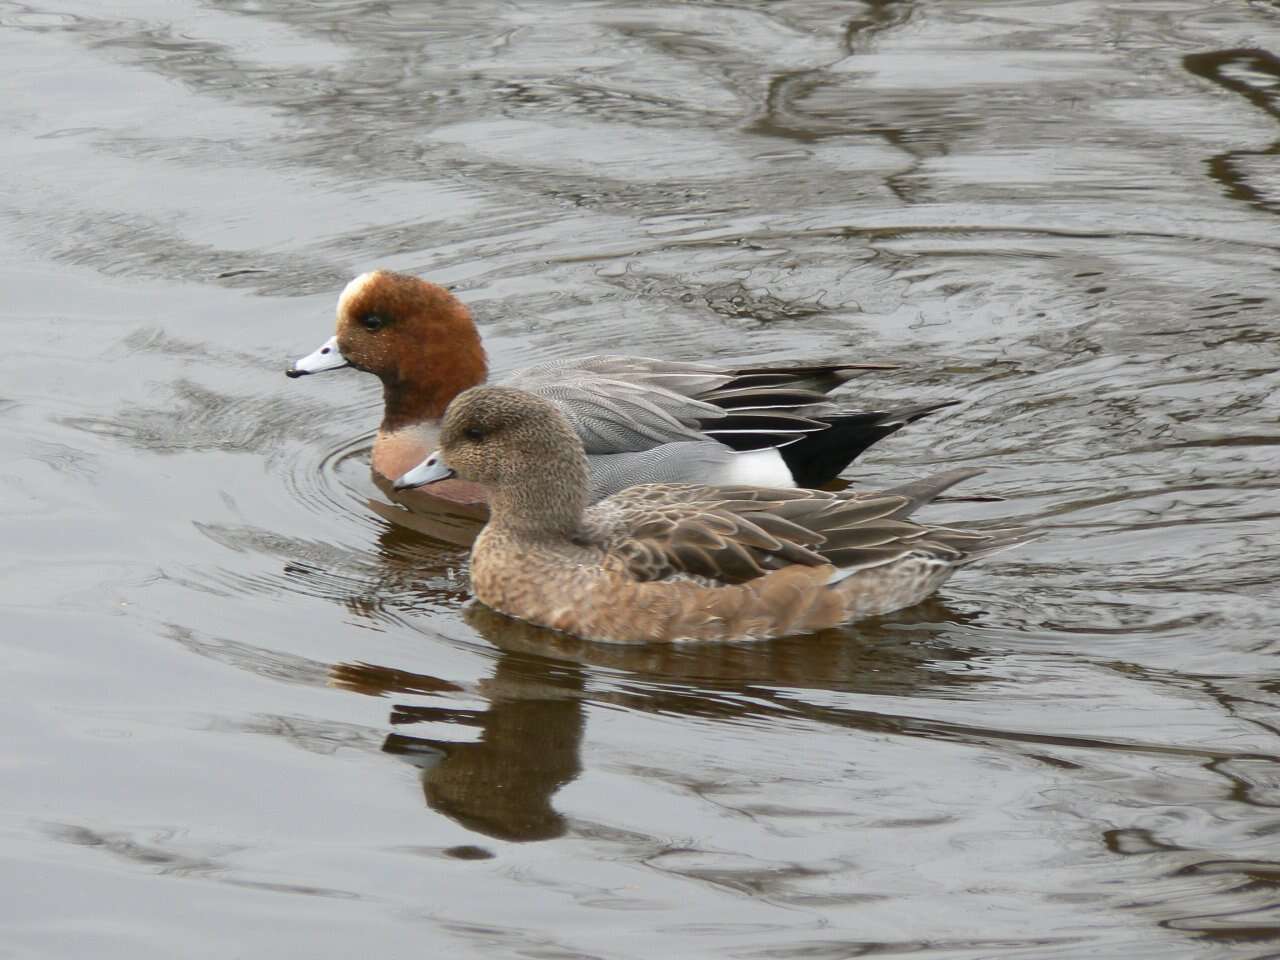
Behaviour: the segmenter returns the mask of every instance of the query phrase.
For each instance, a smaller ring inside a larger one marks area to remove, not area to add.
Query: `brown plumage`
[[[580,440],[565,418],[549,402],[512,388],[478,387],[461,394],[445,412],[441,450],[423,476],[430,481],[454,475],[487,488],[492,517],[473,547],[471,577],[476,598],[501,612],[593,640],[626,643],[762,638],[807,632],[913,605],[931,593],[959,566],[1038,535],[1029,530],[975,531],[920,525],[906,519],[916,508],[977,471],[956,471],[879,493],[828,493],[820,491],[679,484],[633,486],[588,508],[588,466]]]

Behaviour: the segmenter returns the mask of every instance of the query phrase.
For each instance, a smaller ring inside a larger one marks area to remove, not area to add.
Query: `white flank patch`
[[[725,483],[771,487],[794,488],[796,485],[790,471],[778,450],[772,448],[735,454],[727,468]]]

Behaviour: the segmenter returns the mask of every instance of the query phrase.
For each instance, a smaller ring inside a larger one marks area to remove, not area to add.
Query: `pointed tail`
[[[830,424],[827,429],[805,434],[798,440],[780,448],[780,452],[799,487],[819,487],[833,480],[859,455],[874,443],[913,422],[960,401],[945,401],[939,403],[916,405],[888,410],[843,414],[821,418]]]

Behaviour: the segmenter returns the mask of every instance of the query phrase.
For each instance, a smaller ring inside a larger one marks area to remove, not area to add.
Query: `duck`
[[[731,367],[630,356],[597,355],[549,362],[515,371],[504,382],[553,401],[572,423],[585,446],[591,468],[590,496],[595,501],[639,482],[755,483],[790,487],[818,487],[831,483],[865,448],[902,427],[959,401],[951,400],[866,411],[843,411],[827,399],[831,390],[868,371],[897,369],[893,364],[865,363]],[[487,357],[470,311],[449,289],[413,275],[376,269],[351,279],[338,298],[336,332],[322,346],[285,369],[291,379],[349,367],[378,376],[383,386],[384,414],[372,448],[371,467],[377,485],[412,509],[447,507],[482,519],[486,512],[483,490],[457,479],[433,486],[426,503],[416,504],[406,491],[395,491],[392,483],[438,447],[441,419],[450,401],[467,389],[488,381]]]
[[[544,398],[507,386],[483,386],[467,389],[450,403],[442,422],[441,447],[395,483],[404,490],[460,478],[486,489],[490,515],[470,551],[470,582],[475,599],[502,614],[594,642],[633,644],[756,640],[808,633],[913,606],[928,597],[960,567],[1040,536],[1032,529],[970,530],[911,522],[910,515],[948,488],[983,471],[964,468],[879,492],[671,483],[636,484],[592,504],[590,467],[580,435],[562,411]]]

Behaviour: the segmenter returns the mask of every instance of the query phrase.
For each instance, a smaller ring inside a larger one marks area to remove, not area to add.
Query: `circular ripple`
[[[425,633],[422,615],[455,609],[466,597],[465,552],[459,548],[413,530],[413,515],[386,500],[373,482],[368,463],[375,432],[359,429],[372,419],[367,407],[330,411],[299,429],[295,417],[293,439],[269,458],[271,473],[278,477],[279,517],[264,523],[197,523],[204,535],[238,553],[270,558],[267,563],[206,567],[192,573],[189,585],[212,592],[269,596],[303,595],[332,601],[372,626],[391,623]],[[271,412],[259,410],[259,423],[272,420]]]

